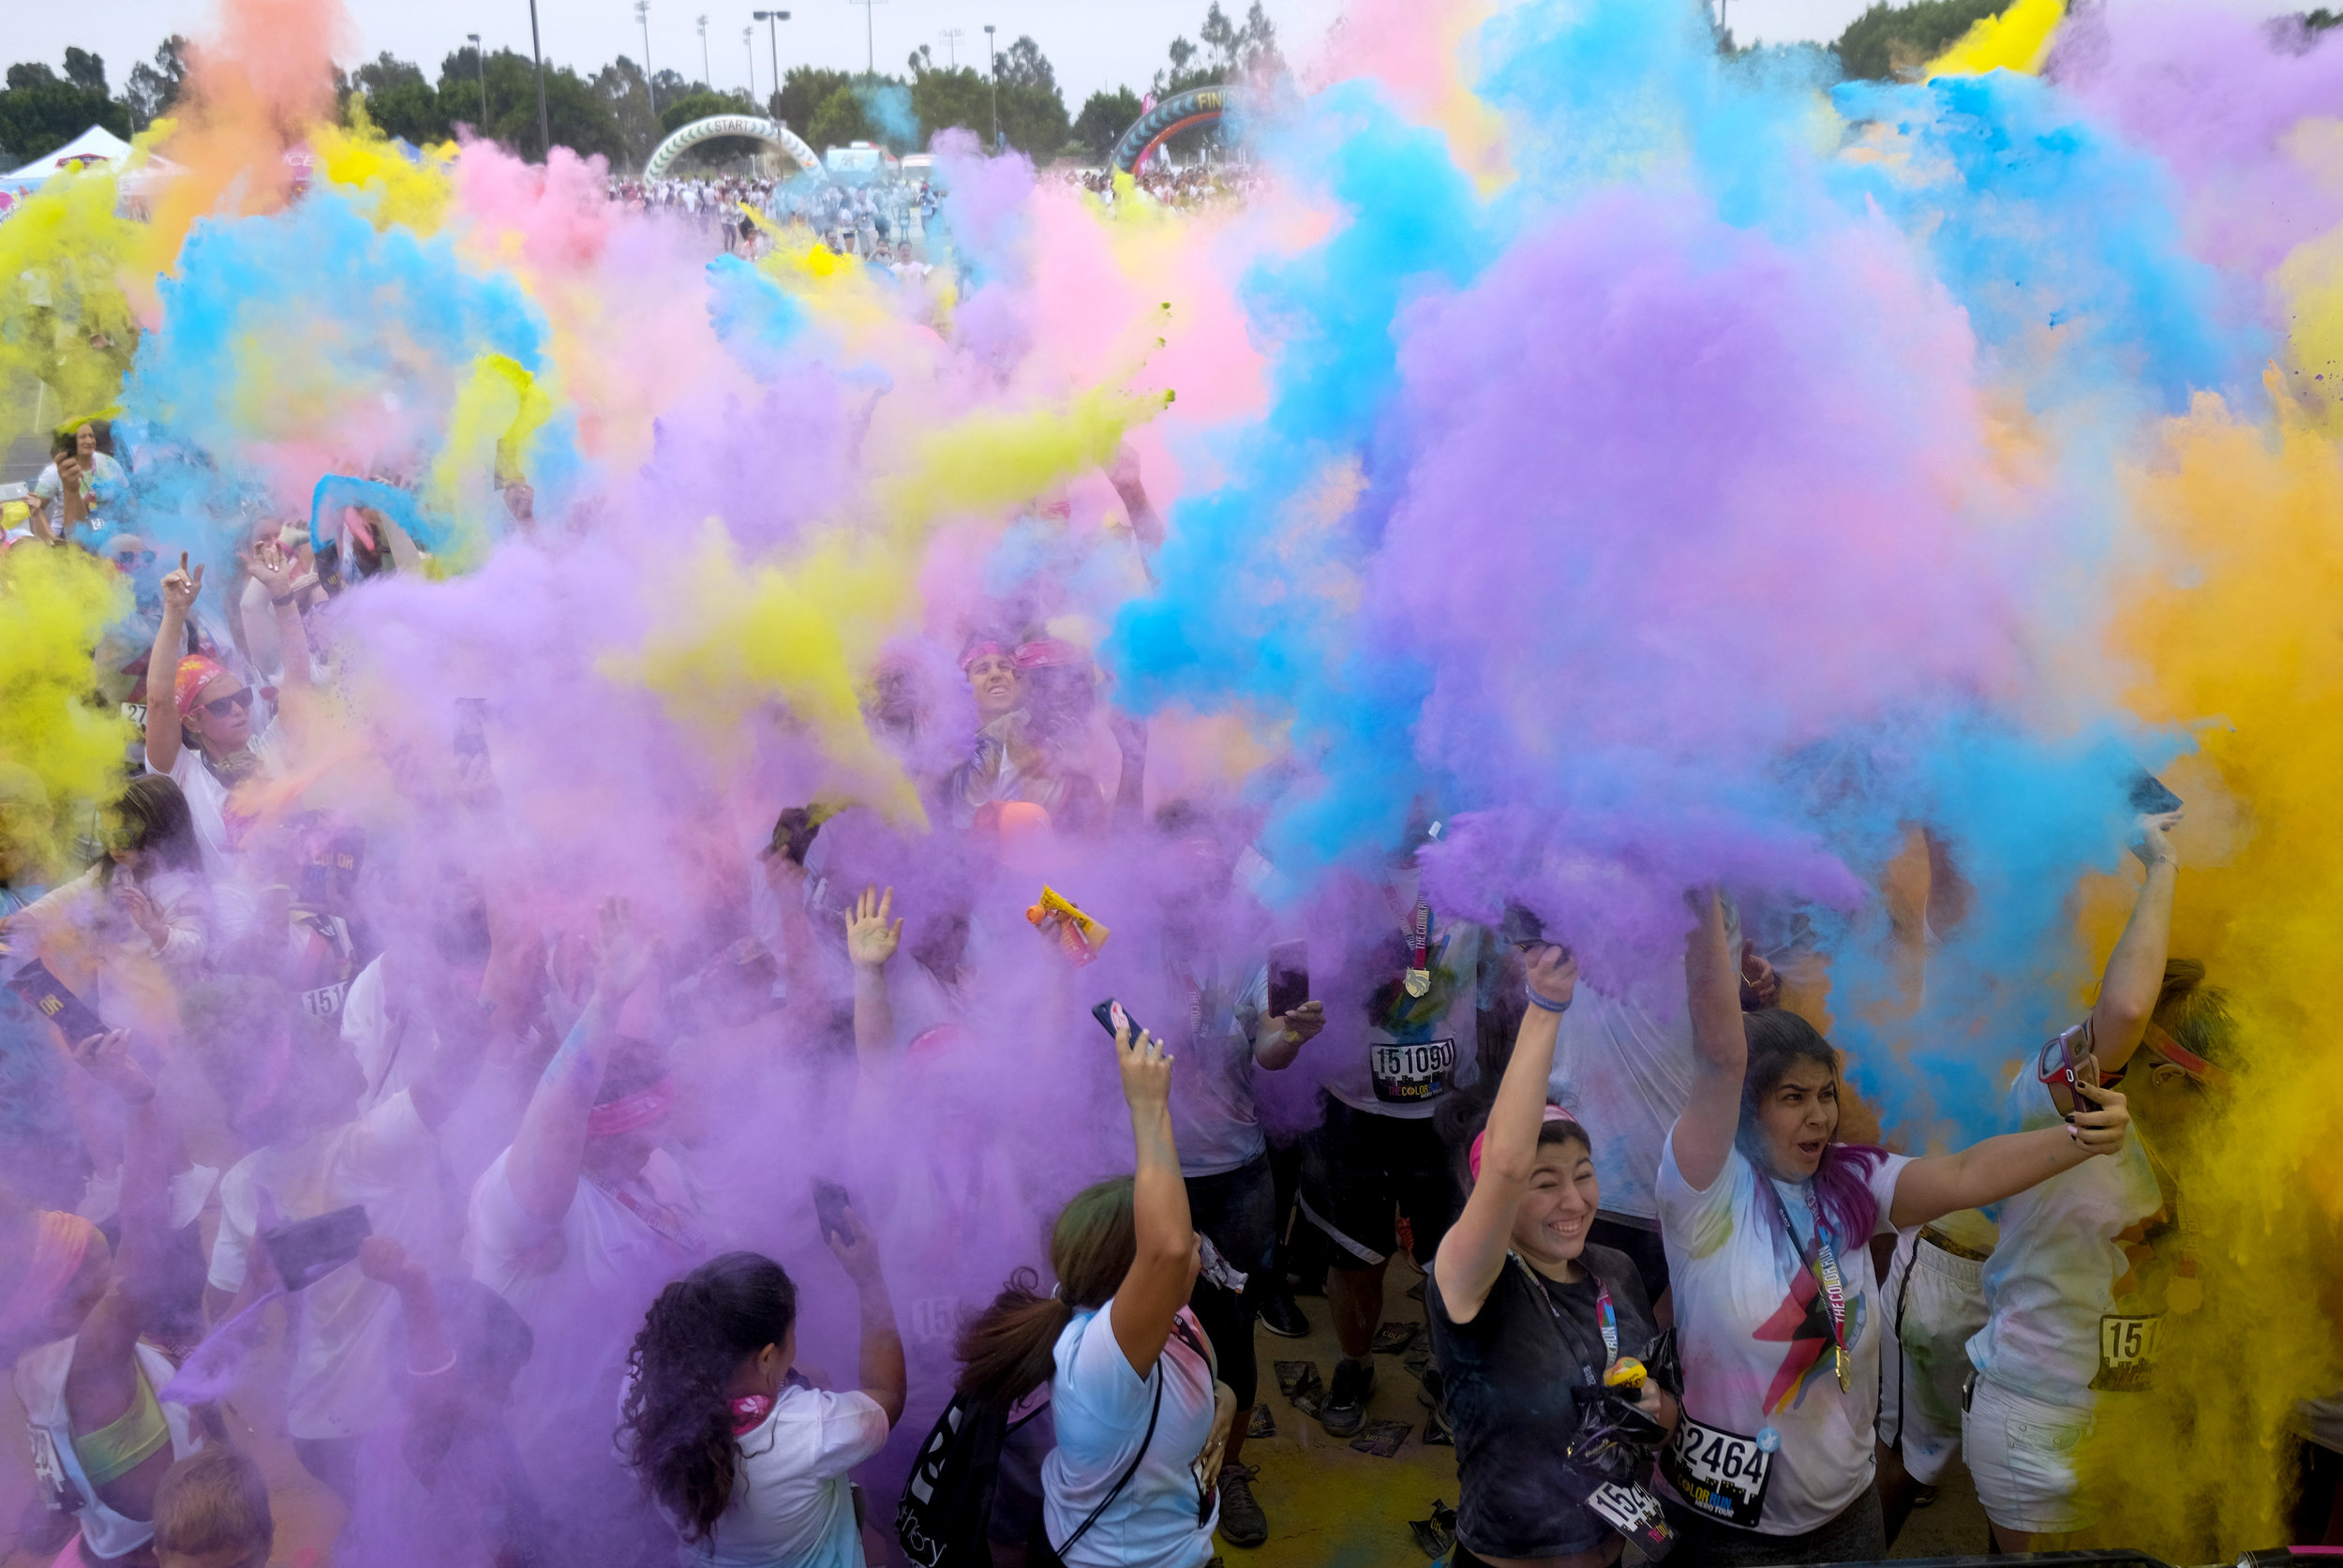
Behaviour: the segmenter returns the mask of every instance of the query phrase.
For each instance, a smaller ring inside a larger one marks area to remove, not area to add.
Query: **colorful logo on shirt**
[[[1409,995],[1403,978],[1411,958],[1407,943],[1395,934],[1378,949],[1377,968],[1391,977],[1370,993],[1366,1009],[1370,1025],[1402,1043],[1425,1042],[1446,1019],[1461,988],[1471,977],[1461,977],[1444,963],[1454,942],[1454,931],[1435,936],[1426,958],[1431,982],[1424,997]]]
[[[1801,1404],[1809,1388],[1820,1383],[1837,1392],[1832,1323],[1818,1277],[1811,1263],[1787,1253],[1786,1247],[1778,1247],[1776,1252],[1791,1257],[1791,1280],[1783,1301],[1753,1333],[1757,1341],[1784,1341],[1788,1348],[1766,1392],[1763,1411],[1769,1415],[1782,1413]],[[1845,1341],[1850,1350],[1860,1341],[1868,1298],[1851,1290],[1846,1296]]]

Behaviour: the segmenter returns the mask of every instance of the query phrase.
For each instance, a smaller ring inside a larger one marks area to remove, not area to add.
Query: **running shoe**
[[[1263,1545],[1269,1532],[1265,1513],[1254,1496],[1252,1486],[1258,1475],[1258,1467],[1225,1465],[1219,1474],[1219,1533],[1230,1546],[1249,1548]]]
[[[1288,1292],[1281,1291],[1263,1304],[1260,1316],[1263,1326],[1274,1335],[1288,1338],[1299,1338],[1307,1336],[1310,1328],[1308,1321]]]
[[[1328,1435],[1346,1440],[1355,1436],[1365,1424],[1366,1405],[1375,1386],[1375,1370],[1371,1360],[1352,1360],[1346,1357],[1337,1362],[1331,1388],[1317,1417]]]

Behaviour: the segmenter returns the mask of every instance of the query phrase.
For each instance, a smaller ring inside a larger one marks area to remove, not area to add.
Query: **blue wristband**
[[[1525,987],[1525,993],[1531,1004],[1545,1010],[1558,1014],[1566,1012],[1570,1006],[1570,1000],[1566,999],[1559,1003],[1550,1000],[1541,995],[1532,989]]]

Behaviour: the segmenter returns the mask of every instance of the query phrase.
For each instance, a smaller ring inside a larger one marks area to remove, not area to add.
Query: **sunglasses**
[[[135,565],[151,565],[157,559],[157,553],[152,550],[117,552],[110,558],[121,568],[127,569]]]
[[[231,695],[204,702],[201,705],[204,710],[216,718],[225,719],[232,709],[249,709],[255,694],[247,688]]]
[[[2078,1083],[2097,1087],[2100,1083],[2100,1069],[2086,1026],[2076,1024],[2045,1043],[2037,1062],[2038,1076],[2063,1119],[2070,1124],[2078,1111],[2094,1108],[2074,1092]]]

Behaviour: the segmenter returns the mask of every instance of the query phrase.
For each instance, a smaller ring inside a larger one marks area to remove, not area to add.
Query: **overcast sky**
[[[1142,89],[1175,35],[1193,37],[1209,0],[880,0],[868,15],[879,69],[900,71],[909,50],[926,43],[939,59],[982,60],[984,24],[994,23],[1003,47],[1021,33],[1032,34],[1053,64],[1071,110],[1094,89],[1127,84]],[[214,12],[211,0],[112,0],[89,7],[12,0],[0,48],[7,60],[41,59],[59,67],[67,44],[94,50],[104,57],[113,85],[172,31],[201,36]],[[385,50],[436,71],[439,61],[476,28],[489,49],[530,50],[529,0],[345,0],[356,33],[349,65]],[[650,0],[649,53],[653,66],[702,75],[702,46],[695,19],[707,15],[707,75],[719,90],[747,85],[750,65],[742,37],[754,0]],[[630,0],[537,0],[544,46],[550,60],[589,72],[620,52],[640,60],[645,43]],[[778,26],[781,67],[803,63],[858,69],[865,64],[865,12],[859,0],[786,0],[793,18]],[[1741,40],[1829,39],[1864,8],[1867,0],[1729,0],[1731,22]],[[1341,0],[1265,0],[1291,58],[1307,58],[1341,8]],[[771,51],[764,24],[754,24],[755,88],[769,91]],[[2230,7],[2263,12],[2294,8],[2285,0],[2214,0]],[[1246,0],[1222,0],[1231,14],[1241,14]]]

